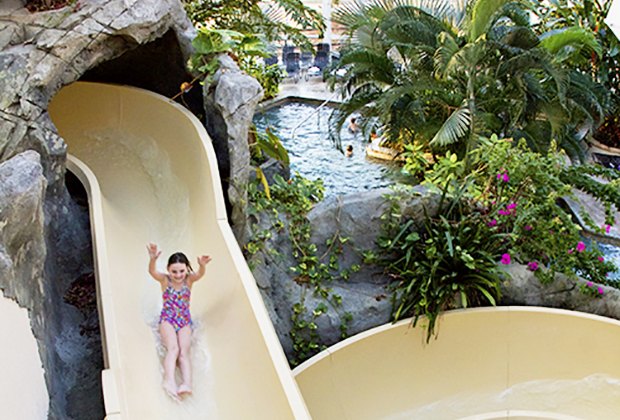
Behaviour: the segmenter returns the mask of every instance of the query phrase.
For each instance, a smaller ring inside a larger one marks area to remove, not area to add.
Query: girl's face
[[[172,280],[179,281],[179,282],[184,280],[187,275],[188,271],[187,265],[183,263],[177,262],[179,263],[174,263],[168,266],[168,271]]]

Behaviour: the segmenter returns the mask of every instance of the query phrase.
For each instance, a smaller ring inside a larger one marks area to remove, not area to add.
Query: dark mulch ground
[[[30,0],[26,2],[25,6],[31,13],[50,10],[54,10],[59,9],[68,5],[75,3],[75,0]]]

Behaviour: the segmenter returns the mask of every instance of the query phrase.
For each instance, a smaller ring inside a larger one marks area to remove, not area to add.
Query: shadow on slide
[[[49,112],[55,125],[68,146],[68,167],[83,183],[89,195],[98,296],[106,370],[102,377],[107,419],[207,418],[228,419],[303,419],[310,418],[253,279],[227,222],[215,157],[210,139],[201,124],[189,111],[166,98],[147,91],[123,86],[78,82],[62,89],[50,104]],[[193,262],[198,254],[209,254],[213,259],[205,277],[193,286],[191,309],[195,324],[192,349],[194,394],[181,403],[174,402],[163,392],[161,362],[163,351],[156,328],[162,301],[160,287],[147,273],[148,256],[145,247],[147,242],[156,242],[163,251],[159,269],[164,270],[167,256],[176,251],[184,251]]]

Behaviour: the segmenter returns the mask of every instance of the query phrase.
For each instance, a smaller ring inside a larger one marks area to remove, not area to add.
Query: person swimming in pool
[[[207,264],[211,261],[211,257],[206,255],[199,256],[197,260],[199,268],[197,272],[194,272],[186,255],[180,252],[172,254],[168,260],[166,273],[159,272],[156,268],[156,262],[161,253],[156,244],[150,243],[147,246],[149,257],[148,273],[161,285],[163,305],[159,321],[159,328],[162,342],[167,350],[163,363],[164,371],[163,389],[175,400],[192,393],[192,388],[190,354],[192,323],[190,309],[191,286],[204,276]],[[182,382],[178,387],[175,378],[175,371],[177,363],[181,370]]]

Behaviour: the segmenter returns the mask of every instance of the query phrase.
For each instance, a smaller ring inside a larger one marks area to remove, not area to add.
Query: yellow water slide
[[[70,152],[69,167],[88,190],[95,252],[99,304],[106,367],[102,378],[107,419],[310,419],[318,420],[413,419],[617,419],[620,412],[620,321],[582,313],[546,308],[499,307],[449,312],[439,319],[439,338],[426,344],[424,328],[411,328],[408,321],[387,325],[357,335],[324,351],[291,372],[251,274],[228,225],[212,145],[201,124],[188,111],[162,96],[135,88],[78,82],[63,89],[50,104],[50,113]],[[194,395],[179,404],[167,398],[161,387],[161,344],[156,330],[161,301],[160,285],[148,277],[146,242],[157,242],[167,255],[180,249],[193,257],[205,253],[213,257],[205,278],[193,286],[192,312],[195,323],[193,347]]]
[[[55,125],[68,146],[68,167],[83,183],[89,196],[105,367],[102,380],[107,419],[305,419],[310,418],[251,274],[228,225],[214,152],[209,137],[200,122],[183,107],[154,93],[130,87],[78,82],[62,89],[50,104],[49,111]],[[156,242],[163,251],[159,268],[164,271],[167,255],[182,250],[194,261],[198,254],[212,255],[206,276],[193,286],[191,308],[195,324],[192,349],[194,393],[180,404],[173,401],[162,391],[161,361],[163,353],[157,329],[161,300],[160,286],[147,275],[148,255],[145,247],[148,242]]]
[[[339,343],[298,367],[294,372],[313,419],[354,420],[386,419],[393,420],[481,420],[502,419],[611,420],[620,418],[620,321],[594,315],[558,309],[530,307],[500,307],[453,311],[445,314],[439,319],[438,338],[426,343],[424,327],[412,328],[409,321],[378,327]]]

